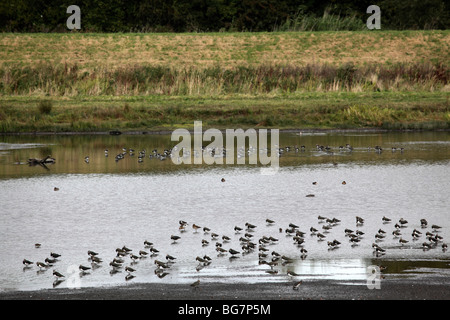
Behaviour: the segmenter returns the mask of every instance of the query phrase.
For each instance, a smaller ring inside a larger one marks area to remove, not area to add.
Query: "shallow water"
[[[2,211],[0,218],[0,289],[5,290],[28,290],[57,287],[79,287],[121,285],[126,283],[147,282],[191,283],[199,278],[203,281],[238,282],[285,281],[291,279],[332,279],[341,281],[358,280],[365,285],[368,275],[367,266],[386,265],[385,277],[423,277],[428,275],[448,277],[450,270],[449,252],[441,249],[441,241],[435,249],[422,250],[425,234],[435,224],[442,227],[438,233],[446,243],[450,236],[448,167],[450,163],[450,135],[445,132],[430,133],[350,134],[281,134],[281,146],[306,145],[305,152],[286,152],[280,158],[280,171],[273,175],[262,175],[256,165],[175,165],[169,160],[162,161],[147,157],[154,148],[161,150],[174,146],[169,136],[150,135],[134,136],[8,136],[0,138],[0,200]],[[266,245],[269,262],[273,250],[292,259],[274,266],[259,263],[258,250],[232,258],[230,253],[218,257],[214,243],[223,242],[223,248],[242,251],[239,240],[246,232],[234,233],[234,226],[244,227],[246,222],[256,225],[252,239],[256,244],[263,235],[278,238],[276,243]],[[134,263],[129,256],[124,258],[125,265],[133,266],[135,278],[126,282],[124,269],[112,274],[109,263],[116,255],[116,248],[127,246],[137,255],[140,249],[145,251],[144,240],[151,241],[160,252],[157,256],[139,259]],[[304,247],[308,251],[306,257],[301,258],[300,249],[285,231],[292,222],[306,233]],[[35,265],[25,269],[21,260],[44,261],[52,251],[62,255],[51,268],[41,270]],[[97,251],[104,262],[87,274],[80,276],[77,265],[91,266],[87,250]],[[155,275],[155,259],[166,261],[166,253],[177,258],[162,279]],[[376,243],[386,250],[386,255],[376,257],[371,246],[380,228],[387,232],[386,238]],[[27,158],[42,158],[51,154],[57,161],[44,167],[26,165]],[[401,229],[402,237],[409,242],[403,245],[391,234],[400,218],[408,220],[407,227]],[[348,228],[365,232],[359,243],[352,245],[343,231]],[[342,220],[325,233],[318,219],[319,215]],[[124,148],[135,148],[136,154],[116,162],[113,157]],[[196,256],[213,258],[211,264],[200,269]],[[308,231],[313,226],[327,237],[322,242]],[[209,235],[192,229],[193,223],[211,228]],[[65,281],[56,284],[52,269],[65,274]],[[340,248],[330,250],[326,242],[335,239],[341,242]],[[316,144],[330,146],[333,154],[316,150]],[[179,232],[179,219],[190,223],[185,232]],[[140,164],[136,152],[145,148],[147,156]],[[338,147],[347,143],[353,145],[353,151],[339,151]],[[413,240],[411,233],[414,228],[423,233],[418,240]],[[430,224],[427,228],[420,228],[420,218],[426,218]],[[365,218],[364,224],[355,226],[356,215]],[[384,147],[381,155],[373,151],[375,144]],[[219,240],[211,240],[211,231],[220,234]],[[382,216],[391,217],[392,223],[382,223]],[[169,238],[173,234],[182,237],[175,243]],[[266,218],[276,220],[274,225],[266,225]],[[222,234],[231,237],[229,242],[221,241]],[[292,278],[286,274],[288,270],[300,275]],[[403,147],[404,151],[391,151],[392,147]],[[201,239],[209,240],[209,245],[202,246]],[[85,155],[90,157],[89,163],[84,162]],[[37,250],[34,243],[42,243]],[[110,150],[106,158],[104,149]]]

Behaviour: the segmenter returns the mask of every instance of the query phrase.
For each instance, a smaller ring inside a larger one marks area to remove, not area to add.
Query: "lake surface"
[[[280,134],[280,147],[292,146],[280,156],[280,170],[274,175],[262,175],[258,165],[176,165],[168,158],[164,160],[149,156],[174,147],[169,135],[134,135],[0,136],[0,290],[31,290],[58,287],[112,286],[143,282],[191,283],[196,280],[246,283],[311,279],[329,279],[366,285],[369,266],[385,266],[385,278],[413,277],[419,280],[430,275],[447,280],[450,275],[450,255],[440,247],[450,241],[449,196],[450,134],[445,132],[401,133],[326,133],[314,134],[294,132]],[[158,255],[134,260],[128,255],[124,257],[123,267],[115,271],[109,264],[116,255],[116,248],[129,247],[137,257],[140,250],[150,253],[150,248],[143,245],[147,239],[159,251]],[[155,260],[166,262],[167,253],[177,258],[164,275],[157,276]],[[305,233],[303,246],[294,244],[294,235],[285,232],[291,222]],[[51,251],[62,255],[51,267],[41,269],[34,264],[49,257]],[[55,160],[55,164],[28,166],[28,158],[44,158],[50,154]],[[424,250],[422,244],[427,241],[426,232],[442,237],[432,249]],[[255,250],[244,253],[240,239],[246,235],[256,245]],[[346,228],[364,232],[358,242],[350,243],[350,237],[344,233]],[[328,230],[322,228],[330,223],[319,221],[318,215],[341,220]],[[234,257],[228,252],[220,256],[215,248],[218,241],[226,251],[231,248],[240,252]],[[87,250],[96,251],[103,262],[92,266]],[[258,241],[264,236],[279,240],[264,245],[265,251],[258,250]],[[392,233],[401,217],[409,222],[400,228],[401,236],[395,237]],[[53,269],[65,275],[65,282],[54,282]],[[134,279],[126,280],[125,265],[134,268]],[[273,266],[267,265],[277,253],[286,257]],[[206,255],[212,258],[210,264],[204,265],[195,259]],[[386,250],[382,256],[374,253],[373,242]],[[323,241],[309,231],[312,226],[325,236]],[[81,264],[93,268],[81,275],[77,267]],[[209,233],[191,228],[193,224],[210,228]],[[327,243],[335,239],[342,243],[339,247],[330,248]],[[183,233],[179,229],[181,219],[189,223]],[[23,258],[35,262],[31,267],[23,267]],[[376,240],[379,229],[386,231],[385,238]],[[253,230],[245,231],[246,222],[257,226]],[[116,161],[114,157],[122,152],[126,148],[123,159]],[[318,150],[316,145],[329,146],[330,151]],[[356,216],[363,217],[364,223],[356,226]],[[145,157],[139,162],[139,151],[146,149]],[[423,233],[415,239],[412,235],[414,229]],[[424,228],[419,222],[427,218],[428,226]],[[374,150],[375,145],[384,148],[380,154]],[[441,227],[435,233],[431,227],[432,223]],[[382,221],[383,215],[393,220],[388,223]],[[239,233],[234,232],[235,225],[244,229]],[[287,271],[294,271],[298,276],[288,276]],[[212,232],[219,235],[217,240],[211,239]],[[171,235],[181,236],[175,243]],[[301,247],[307,250],[306,256],[301,254]],[[259,258],[258,253],[266,253],[267,257]],[[230,237],[229,242],[222,239],[223,235]],[[129,148],[135,149],[134,155],[130,155]],[[400,237],[408,242],[403,244],[399,242]],[[275,220],[268,226],[266,219]],[[345,148],[346,144],[352,145],[352,150]],[[202,246],[202,240],[210,243]]]

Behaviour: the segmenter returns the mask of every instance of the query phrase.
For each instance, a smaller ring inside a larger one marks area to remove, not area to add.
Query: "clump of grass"
[[[47,114],[47,115],[51,113],[53,106],[53,105],[52,101],[48,100],[43,100],[38,103],[38,107],[37,107],[40,114]]]

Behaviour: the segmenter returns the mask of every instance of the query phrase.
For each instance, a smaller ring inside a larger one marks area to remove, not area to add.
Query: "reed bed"
[[[412,64],[400,63],[392,65],[374,64],[359,66],[350,63],[339,66],[324,64],[309,64],[305,66],[285,65],[275,65],[243,66],[225,69],[218,66],[205,68],[190,67],[177,69],[167,66],[135,65],[110,70],[104,66],[87,71],[76,64],[62,64],[56,65],[46,63],[33,66],[0,66],[0,95],[27,95],[40,94],[54,96],[67,96],[88,95],[92,96],[107,95],[186,95],[267,94],[280,94],[311,91],[316,92],[342,91],[355,92],[392,91],[409,91],[413,90],[430,91],[449,91],[450,68],[443,64],[421,63]]]

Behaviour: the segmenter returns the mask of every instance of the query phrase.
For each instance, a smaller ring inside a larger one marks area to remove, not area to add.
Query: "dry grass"
[[[211,67],[217,65],[230,67],[237,66],[252,66],[260,64],[288,64],[292,65],[325,64],[341,65],[350,61],[356,65],[367,63],[398,63],[421,62],[425,60],[445,62],[450,61],[450,31],[420,31],[344,32],[308,32],[262,33],[166,34],[0,34],[0,66],[6,64],[16,64],[33,65],[40,61],[75,64],[88,68],[94,66],[107,65],[109,69],[123,66],[148,64],[155,66],[161,65],[165,66],[169,65],[175,68],[188,66],[203,67]]]

